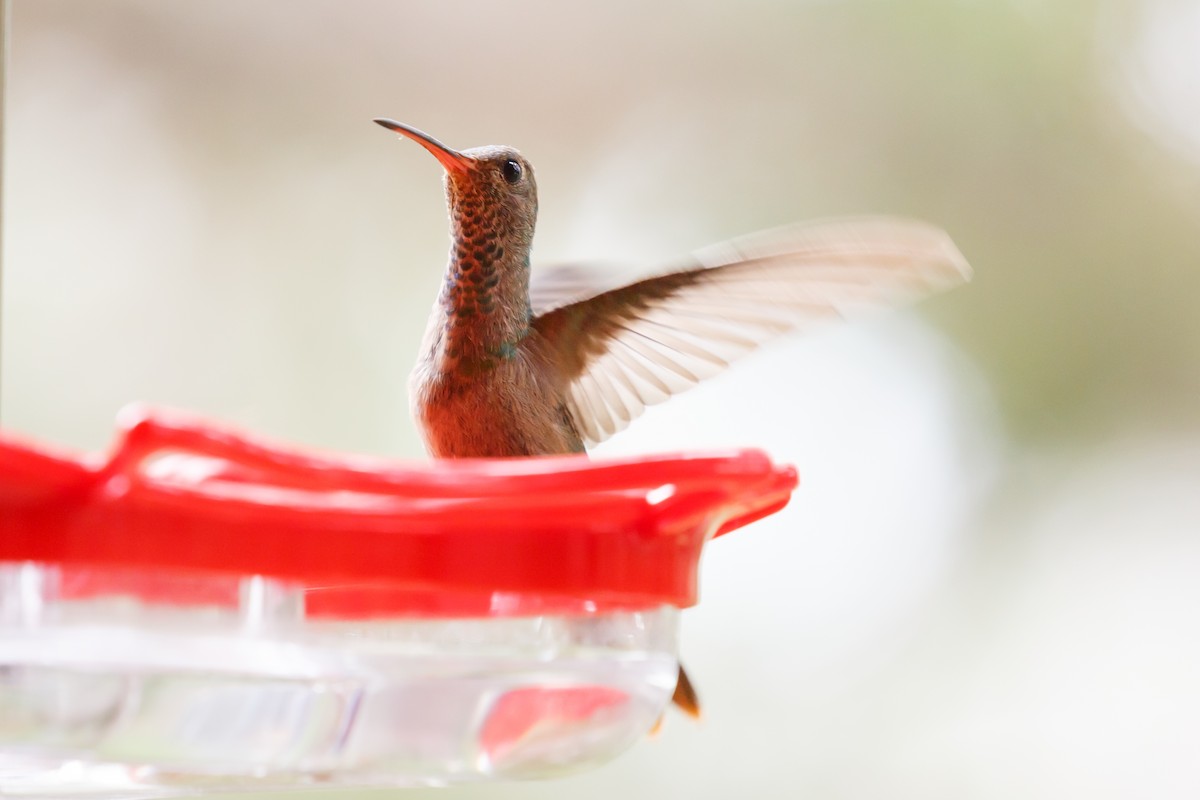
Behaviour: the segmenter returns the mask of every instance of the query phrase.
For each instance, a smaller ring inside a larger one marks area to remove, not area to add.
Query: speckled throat
[[[517,220],[508,219],[509,214],[503,204],[487,196],[489,188],[470,181],[447,179],[447,196],[451,219],[451,248],[446,272],[438,303],[444,316],[443,356],[455,362],[476,362],[482,365],[512,357],[529,330],[530,314],[529,295],[531,231],[525,232]]]

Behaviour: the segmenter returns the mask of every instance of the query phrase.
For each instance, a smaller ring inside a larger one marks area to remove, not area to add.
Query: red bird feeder
[[[705,542],[784,507],[797,483],[795,472],[754,451],[597,462],[580,457],[442,462],[414,466],[284,449],[183,416],[137,412],[125,415],[117,446],[108,460],[60,453],[0,436],[0,794],[68,794],[102,789],[148,796],[207,788],[274,788],[305,785],[409,785],[552,774],[609,759],[645,733],[664,710],[675,684],[678,610],[696,603],[697,563]]]

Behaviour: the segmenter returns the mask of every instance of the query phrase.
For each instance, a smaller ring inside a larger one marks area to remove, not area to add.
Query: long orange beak
[[[446,146],[432,137],[416,128],[385,118],[377,118],[372,121],[418,143],[433,155],[443,166],[449,172],[463,173],[471,168],[474,160]]]

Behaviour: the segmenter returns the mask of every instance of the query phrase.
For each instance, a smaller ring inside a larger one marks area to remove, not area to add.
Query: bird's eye
[[[505,161],[502,166],[502,172],[503,176],[508,183],[513,184],[517,183],[522,178],[522,167],[517,161],[509,159]]]

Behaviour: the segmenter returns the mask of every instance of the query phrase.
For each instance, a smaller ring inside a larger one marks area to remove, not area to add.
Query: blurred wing
[[[699,251],[673,271],[580,299],[588,284],[581,271],[562,272],[564,291],[531,292],[547,310],[535,317],[533,327],[547,343],[569,380],[568,409],[586,443],[595,444],[623,429],[649,405],[660,402],[718,372],[769,338],[823,319],[850,315],[861,309],[899,304],[968,281],[971,270],[945,232],[923,223],[891,218],[852,218],[812,222],[745,237]],[[552,272],[545,286],[555,286]]]
[[[538,267],[532,275],[530,289],[530,305],[534,318],[547,312],[575,302],[589,298],[629,282],[610,278],[612,272],[619,272],[609,265],[569,263],[545,267]]]

